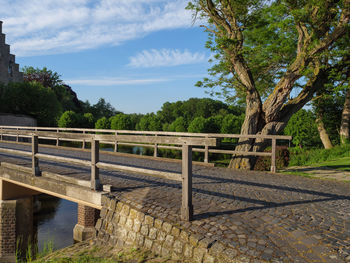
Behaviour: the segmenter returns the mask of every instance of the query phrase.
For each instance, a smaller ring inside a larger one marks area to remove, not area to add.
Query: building
[[[0,82],[6,84],[10,82],[22,82],[23,80],[23,73],[19,71],[19,66],[15,61],[15,55],[11,54],[10,53],[10,47],[9,45],[5,43],[5,34],[2,33],[2,21],[0,21]]]

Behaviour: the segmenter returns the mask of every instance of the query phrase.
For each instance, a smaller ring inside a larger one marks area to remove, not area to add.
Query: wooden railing
[[[192,146],[217,146],[217,139],[213,138],[208,138],[169,136],[131,135],[116,135],[77,133],[40,131],[41,128],[35,128],[31,131],[28,129],[1,127],[0,130],[1,141],[6,136],[15,136],[18,140],[22,137],[31,139],[32,152],[4,148],[0,148],[0,152],[24,156],[31,157],[32,161],[32,176],[41,176],[39,164],[39,159],[74,164],[91,168],[91,189],[96,191],[101,190],[101,186],[99,173],[99,169],[113,170],[111,171],[119,170],[155,176],[168,179],[182,182],[182,195],[181,218],[188,221],[192,219],[193,215],[192,194]],[[181,145],[182,153],[182,173],[173,173],[148,169],[101,162],[99,158],[100,152],[99,142],[110,142],[112,141],[118,141],[138,143],[148,143],[164,145]],[[65,157],[39,153],[39,138],[42,139],[71,141],[87,141],[91,143],[91,156],[90,161],[76,158],[69,158]]]
[[[121,130],[99,129],[66,128],[38,127],[5,126],[0,126],[0,139],[2,140],[3,136],[10,136],[15,137],[18,143],[20,137],[27,137],[18,133],[12,134],[6,134],[5,130],[11,130],[20,131],[24,130],[29,131],[54,131],[57,133],[71,132],[82,135],[91,134],[112,134],[115,136],[110,140],[103,139],[100,143],[109,144],[114,146],[114,152],[118,152],[118,146],[120,145],[146,147],[147,148],[154,148],[154,157],[158,157],[158,149],[182,150],[182,146],[171,144],[160,144],[154,141],[145,141],[141,142],[133,141],[125,141],[122,137],[118,137],[118,135],[146,135],[150,138],[160,136],[180,136],[187,137],[210,138],[215,138],[219,139],[228,138],[232,139],[233,138],[239,139],[239,138],[271,140],[271,152],[249,152],[219,149],[215,149],[210,145],[203,144],[195,146],[202,146],[202,148],[195,147],[191,148],[193,152],[200,152],[204,153],[204,162],[209,164],[209,153],[216,154],[244,155],[247,156],[264,156],[271,157],[271,172],[276,172],[276,140],[291,140],[292,136],[270,135],[249,135],[227,134],[201,133],[170,132],[154,131],[141,131]],[[82,136],[67,139],[59,136],[56,137],[56,146],[60,146],[60,141],[74,141],[82,143],[82,148],[85,149],[87,140]],[[40,136],[39,139],[51,139],[44,136]]]

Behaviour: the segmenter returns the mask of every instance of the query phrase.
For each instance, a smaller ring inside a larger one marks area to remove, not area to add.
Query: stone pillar
[[[35,194],[36,192],[26,188],[1,180],[0,181],[0,263],[4,262],[9,263],[16,262],[16,248],[19,253],[26,250],[28,242],[32,242],[33,232],[33,207],[32,194]],[[20,241],[17,247],[17,241]]]
[[[97,220],[97,209],[89,207],[84,205],[78,204],[78,221],[74,228],[73,233],[73,239],[78,242],[84,241],[91,238],[95,236],[96,232],[95,228],[95,224]]]
[[[16,262],[16,256],[15,258],[16,248],[16,200],[8,200],[6,201],[0,201],[0,262],[9,263]]]
[[[25,258],[25,254],[29,244],[31,244],[32,249],[34,249],[34,232],[33,223],[34,225],[33,218],[33,200],[32,196],[16,199],[16,242],[18,242],[17,248],[18,250],[17,254],[23,258]]]

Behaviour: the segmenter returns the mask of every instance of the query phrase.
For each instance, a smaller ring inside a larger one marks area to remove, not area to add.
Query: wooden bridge
[[[297,255],[288,253],[301,243],[306,245],[307,251],[297,252],[308,262],[307,255],[313,247],[329,248],[328,233],[322,232],[316,241],[302,228],[306,222],[293,218],[300,213],[313,218],[316,213],[319,219],[325,220],[331,213],[319,214],[322,209],[316,205],[321,202],[327,204],[333,202],[339,203],[338,210],[346,212],[349,207],[349,197],[346,193],[347,185],[338,185],[330,190],[306,179],[286,175],[282,177],[271,173],[255,173],[241,172],[208,166],[209,154],[224,153],[229,154],[271,156],[271,171],[275,172],[276,139],[291,139],[285,136],[262,136],[252,135],[242,136],[251,139],[266,139],[271,141],[272,151],[261,153],[243,153],[218,148],[221,138],[240,138],[242,135],[204,134],[127,131],[1,126],[0,131],[0,191],[2,208],[0,214],[3,221],[0,230],[0,257],[5,258],[14,246],[7,246],[17,234],[8,230],[11,219],[12,200],[23,206],[21,198],[42,192],[70,200],[78,203],[78,223],[75,230],[77,239],[86,239],[97,230],[97,241],[106,243],[126,242],[122,245],[138,245],[162,254],[172,253],[187,258],[191,258],[196,262],[211,262],[222,257],[261,259],[267,260],[289,258],[293,261]],[[141,158],[117,153],[120,145],[147,147],[154,148],[154,156]],[[182,160],[169,162],[158,157],[158,149],[182,150]],[[192,165],[192,152],[203,152],[205,166]],[[350,243],[348,225],[344,222],[343,236],[342,251],[346,250]],[[344,259],[339,251],[333,250],[320,258],[325,262],[332,262],[328,256]],[[82,149],[62,147],[62,142],[79,142]],[[101,143],[113,145],[114,152],[107,152],[100,149]],[[342,216],[338,213],[332,222],[349,221],[349,216]],[[289,233],[295,238],[289,246],[282,237]],[[212,247],[224,250],[219,256],[211,251]],[[281,226],[276,221],[281,216],[285,217],[281,233]],[[95,209],[102,210],[96,217]],[[317,223],[313,229],[317,233]],[[299,226],[293,229],[292,224]],[[3,217],[5,210],[7,216]]]

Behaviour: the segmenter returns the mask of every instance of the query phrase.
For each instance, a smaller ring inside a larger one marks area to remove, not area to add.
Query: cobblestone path
[[[239,255],[241,262],[350,262],[350,183],[306,178],[293,175],[286,175],[257,172],[234,171],[230,169],[199,166],[193,166],[193,191],[194,219],[191,223],[180,221],[181,191],[181,184],[173,181],[130,173],[101,171],[101,179],[103,184],[113,184],[113,195],[143,211],[161,219],[176,222],[196,233],[194,243],[206,237],[210,240],[218,240],[232,247],[232,257]],[[111,154],[100,154],[101,161],[140,167],[149,167],[155,169],[180,172],[181,168],[179,163],[137,158]],[[64,175],[89,180],[89,169],[83,169],[69,165],[46,162],[40,162],[41,170],[54,172]],[[89,159],[89,152],[38,147],[40,152]],[[27,158],[14,158],[8,155],[0,154],[0,160],[25,165],[30,165]],[[28,146],[0,143],[0,147],[19,148],[30,150]]]

